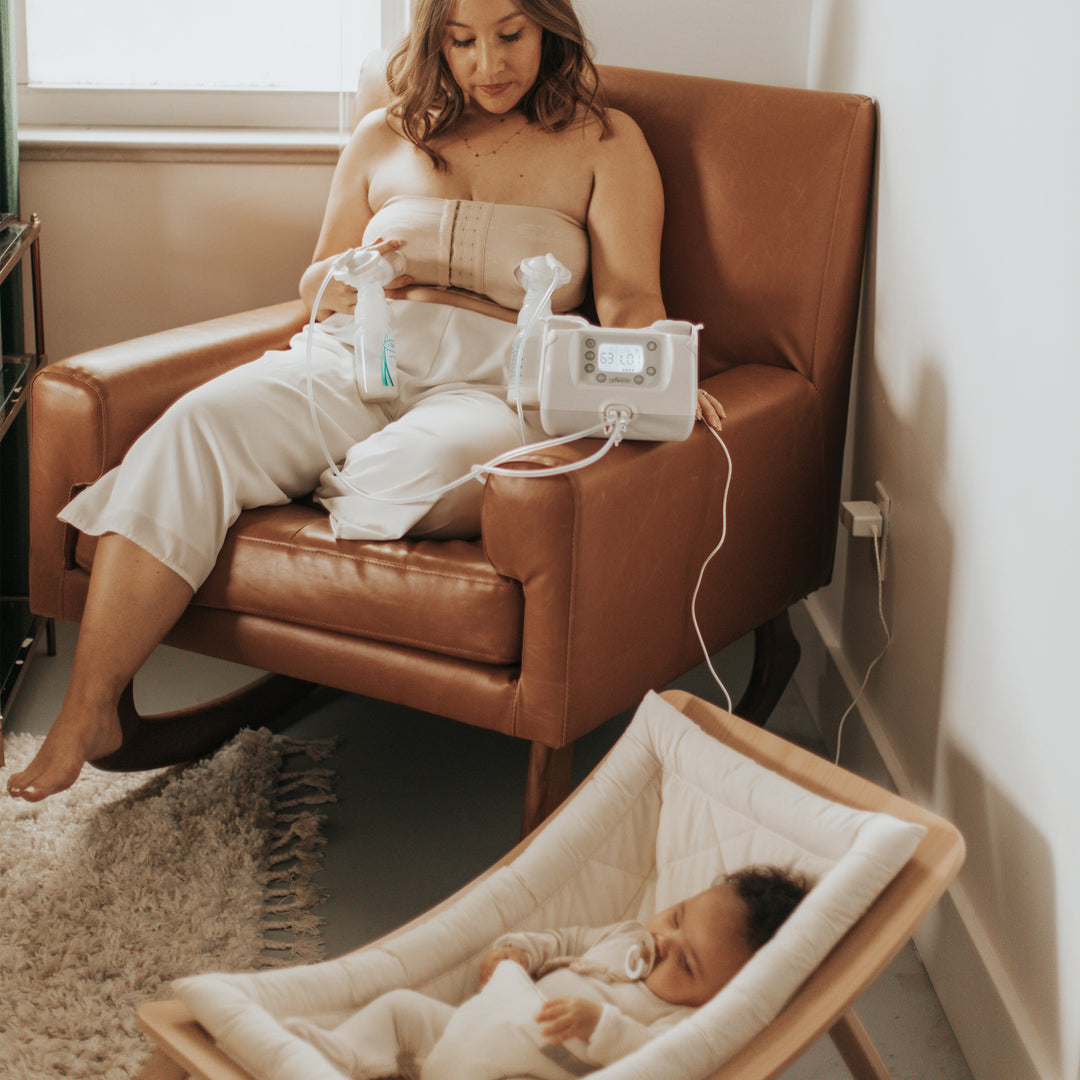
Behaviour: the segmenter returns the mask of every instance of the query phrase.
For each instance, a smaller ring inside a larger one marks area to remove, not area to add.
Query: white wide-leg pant
[[[516,325],[450,305],[391,300],[389,325],[396,342],[400,395],[394,402],[361,403],[354,382],[350,317],[333,317],[313,330],[310,381],[324,447],[314,426],[308,392],[307,329],[296,336],[286,351],[274,352],[217,377],[181,398],[133,444],[122,463],[75,497],[58,516],[87,534],[120,533],[149,552],[197,589],[212,569],[228,528],[243,509],[284,503],[313,491],[329,514],[338,539],[395,539],[407,535],[468,537],[478,534],[482,486],[473,480],[439,497],[429,494],[481,463],[521,443],[517,413],[506,404],[505,365]],[[410,498],[407,503],[387,503],[356,492],[360,492]],[[530,423],[525,432],[529,442],[543,436],[539,427]],[[327,452],[349,484],[343,483],[328,467]]]

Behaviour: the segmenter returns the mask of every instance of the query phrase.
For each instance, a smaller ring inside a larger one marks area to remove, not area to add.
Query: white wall
[[[1073,1078],[1080,1064],[1080,852],[1074,829],[1080,813],[1076,768],[1080,732],[1076,677],[1080,452],[1075,411],[1080,385],[1074,311],[1080,292],[1077,256],[1080,179],[1077,56],[1080,9],[1072,0],[972,5],[955,0],[919,0],[899,6],[870,0],[816,0],[807,79],[811,87],[862,91],[878,98],[881,122],[876,221],[853,431],[851,497],[869,499],[879,478],[892,496],[893,535],[887,559],[886,607],[896,640],[870,682],[865,713],[900,784],[954,820],[966,835],[970,851],[954,904],[919,942],[976,1076]],[[858,678],[881,644],[871,560],[861,546],[840,558],[835,586],[811,602],[819,627]],[[1001,1002],[991,1005],[957,966],[966,932]]]
[[[787,86],[805,86],[807,49],[813,0],[666,0],[662,3],[650,3],[645,0],[577,0],[577,8],[601,63]]]

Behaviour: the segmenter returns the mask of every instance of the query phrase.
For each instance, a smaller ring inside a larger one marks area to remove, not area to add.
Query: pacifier
[[[653,935],[644,930],[638,941],[629,948],[625,961],[625,973],[630,981],[637,981],[643,979],[651,972],[656,960],[656,947]]]

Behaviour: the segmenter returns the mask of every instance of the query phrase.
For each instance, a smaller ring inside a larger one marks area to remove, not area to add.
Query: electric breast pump
[[[388,332],[387,304],[384,289],[387,284],[405,272],[406,260],[398,250],[381,254],[372,248],[357,248],[347,252],[333,272],[333,277],[357,289],[354,338],[356,386],[361,400],[373,402],[395,400],[398,396],[395,344]]]

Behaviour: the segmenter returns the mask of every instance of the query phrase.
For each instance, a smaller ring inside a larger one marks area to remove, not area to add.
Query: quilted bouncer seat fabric
[[[279,674],[410,706],[528,740],[532,744],[525,814],[526,828],[540,820],[569,790],[569,756],[575,739],[698,664],[703,656],[689,613],[700,567],[723,533],[728,466],[721,449],[700,424],[685,443],[625,442],[597,464],[565,476],[528,480],[498,475],[485,485],[480,538],[455,541],[335,542],[324,512],[304,503],[245,512],[231,530],[215,570],[168,638],[170,643]],[[724,436],[733,463],[724,544],[703,579],[696,612],[709,653],[772,623],[829,579],[834,552],[845,428],[873,161],[875,110],[868,98],[602,67],[607,98],[639,121],[659,163],[666,197],[661,276],[669,316],[701,323],[699,379],[726,409]],[[106,347],[48,366],[33,385],[31,473],[31,605],[41,616],[80,619],[96,544],[55,519],[70,497],[119,462],[135,438],[187,389],[286,342],[306,318],[299,300]],[[109,765],[144,768],[203,752],[229,732],[172,717],[171,730],[148,723]],[[529,457],[521,468],[579,459],[597,448],[593,439]],[[740,710],[764,719],[770,704]]]
[[[836,800],[706,732],[671,702],[650,693],[614,749],[560,811],[523,848],[440,907],[377,943],[321,964],[259,974],[206,974],[177,981],[181,1001],[228,1054],[259,1080],[339,1080],[339,1074],[289,1022],[332,1028],[380,993],[407,987],[457,1005],[477,992],[479,957],[506,931],[639,921],[706,887],[718,876],[754,864],[777,865],[806,875],[814,887],[792,915],[712,1001],[628,1056],[591,1074],[605,1080],[698,1080],[711,1075],[768,1027],[916,853],[922,856],[892,892],[899,895],[924,873],[917,919],[940,894],[962,859],[963,845],[953,827],[896,799],[880,808]],[[519,1017],[508,1016],[513,985],[494,979],[469,1003],[466,1023],[452,1022],[439,1046],[439,1080],[494,1080],[536,1073],[528,1067],[529,1047],[485,1069],[485,1020],[534,1029],[535,1002],[525,996]],[[901,919],[864,958],[876,966],[902,942],[912,923]],[[849,775],[796,749],[797,771],[806,760],[821,779]],[[770,756],[789,757],[780,740],[764,732]],[[737,737],[741,722],[726,717]],[[824,1017],[837,1001],[825,1000]]]

